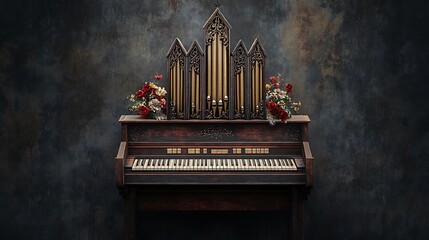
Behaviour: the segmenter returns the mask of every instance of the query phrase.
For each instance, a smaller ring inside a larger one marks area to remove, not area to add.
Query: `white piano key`
[[[193,167],[194,161],[195,160],[191,158],[190,160],[189,158],[188,165],[188,171],[193,171],[194,169],[194,165]]]
[[[179,171],[180,169],[180,159],[175,159],[175,164],[174,169],[175,171]]]
[[[290,159],[291,164],[292,168],[291,169],[295,171],[297,170],[297,167],[293,159]]]
[[[270,170],[272,171],[275,170],[275,166],[273,160],[272,159],[268,159],[269,169]]]
[[[179,170],[182,171],[183,171],[184,165],[184,159],[180,159],[179,164]]]
[[[204,159],[199,159],[199,165],[198,163],[199,171],[200,171],[204,170]]]
[[[282,160],[284,170],[289,170],[289,167],[288,167],[286,159],[281,159],[281,162]]]
[[[231,171],[232,170],[231,159],[227,159],[227,160],[226,164],[227,162],[226,170]]]
[[[176,159],[170,159],[169,161],[169,165],[168,169],[169,171],[173,171],[174,170],[175,160]]]
[[[195,159],[194,162],[194,169],[195,171],[199,171],[200,169],[200,159]]]
[[[139,168],[139,164],[142,159],[136,158],[133,165],[132,170],[141,170]]]
[[[244,169],[243,168],[243,164],[242,163],[243,159],[237,159],[237,170],[239,171],[243,171]]]
[[[231,171],[236,171],[237,170],[236,159],[231,159]]]
[[[275,165],[275,170],[277,171],[281,171],[282,169],[279,161],[277,160],[279,159],[274,159]]]
[[[210,162],[209,167],[209,171],[213,171],[215,166],[215,162],[214,159],[209,159],[209,164]]]
[[[147,171],[151,170],[152,169],[152,165],[153,159],[148,159],[148,163],[145,169]]]
[[[137,163],[140,161],[137,159],[135,159],[133,163],[132,170],[136,170]]]
[[[245,163],[247,164],[247,168],[246,170],[250,171],[254,170],[254,159],[248,159],[247,163],[246,160]]]
[[[163,165],[164,159],[159,159],[158,165],[157,168],[158,171],[162,171],[162,167]]]
[[[244,159],[243,166],[244,164],[244,168],[245,172],[247,170],[249,170],[249,160],[248,159]]]
[[[249,170],[256,171],[260,170],[259,169],[258,164],[258,159],[249,159]]]
[[[210,159],[205,159],[205,171],[210,171]]]
[[[254,161],[255,165],[253,169],[256,171],[260,171],[264,170],[263,165],[263,160],[261,159],[254,159]]]
[[[146,171],[147,166],[149,162],[149,159],[142,159],[142,161],[139,167],[138,165],[137,168],[138,170],[142,170]]]
[[[283,159],[278,159],[280,166],[281,170],[286,170],[286,169],[282,160]]]
[[[143,170],[144,159],[139,159],[137,163],[136,168],[138,170]]]
[[[268,159],[267,161],[267,159],[263,159],[264,169],[266,171],[270,170],[269,169]]]
[[[286,163],[287,167],[288,170],[292,170],[292,166],[289,159],[286,159]]]
[[[205,171],[205,159],[201,159],[200,169],[201,171]]]
[[[169,159],[164,159],[164,162],[163,171],[167,171],[169,167]]]
[[[160,159],[156,159],[154,169],[155,171],[159,170],[159,163]]]
[[[182,169],[183,171],[187,171],[187,160],[189,159],[183,159],[182,165]]]

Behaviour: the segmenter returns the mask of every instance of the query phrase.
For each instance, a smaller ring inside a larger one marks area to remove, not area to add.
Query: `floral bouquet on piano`
[[[292,84],[285,84],[284,90],[280,88],[280,82],[284,82],[282,81],[280,73],[275,76],[270,76],[270,84],[266,84],[267,94],[266,92],[267,114],[267,120],[269,120],[270,124],[273,125],[275,124],[275,118],[280,119],[284,123],[286,123],[288,119],[292,117],[292,112],[297,113],[301,105],[299,101],[294,103],[289,95],[292,91]]]
[[[136,92],[135,94],[131,94],[128,98],[130,100],[131,104],[129,108],[130,112],[137,112],[144,118],[150,118],[160,120],[168,118],[165,113],[166,109],[166,99],[165,99],[167,92],[163,87],[158,86],[152,82],[145,82],[141,89]],[[162,80],[162,75],[155,75],[154,77],[157,81]]]

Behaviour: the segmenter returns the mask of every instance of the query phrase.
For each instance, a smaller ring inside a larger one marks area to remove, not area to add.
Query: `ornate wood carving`
[[[224,46],[229,46],[229,34],[230,26],[223,15],[219,10],[218,7],[203,27],[206,29],[206,36],[205,41],[207,45],[209,45],[213,42],[213,38],[216,37],[216,34],[219,34],[220,39],[222,42]]]
[[[260,44],[258,39],[256,39],[249,52],[251,63],[251,68],[253,69],[256,65],[258,62],[262,68],[264,67],[265,63],[265,57],[266,59],[265,51]]]
[[[190,71],[195,71],[195,72],[200,74],[201,60],[201,56],[203,56],[203,52],[197,42],[195,41],[188,52],[189,60],[189,67]]]
[[[233,53],[234,71],[234,75],[236,75],[240,73],[241,72],[241,68],[242,66],[244,70],[245,68],[245,63],[247,55],[247,52],[244,46],[244,45],[239,43]]]
[[[168,56],[170,70],[175,65],[178,60],[180,65],[182,68],[184,65],[185,52],[178,42],[172,46],[172,50]]]
[[[212,138],[217,139],[221,139],[228,136],[229,137],[234,136],[232,131],[222,127],[217,128],[211,127],[209,127],[199,132],[199,134],[200,136]]]

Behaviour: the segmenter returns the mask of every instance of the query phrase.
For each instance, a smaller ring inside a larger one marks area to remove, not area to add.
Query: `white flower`
[[[158,96],[165,96],[167,93],[168,92],[164,89],[166,88],[160,87],[158,87],[155,92]]]
[[[149,106],[152,107],[152,106],[156,107],[160,106],[160,103],[158,99],[155,98],[149,101]]]

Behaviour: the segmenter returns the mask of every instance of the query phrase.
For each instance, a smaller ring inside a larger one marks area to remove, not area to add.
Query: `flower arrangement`
[[[128,98],[131,103],[129,110],[132,112],[137,112],[144,118],[151,118],[159,120],[168,118],[165,113],[166,107],[166,99],[165,99],[167,92],[163,87],[158,86],[152,82],[145,82],[141,89],[136,92],[135,94],[131,94]],[[158,81],[162,80],[162,75],[155,75],[154,78]]]
[[[288,119],[292,116],[292,112],[297,113],[301,105],[299,101],[294,103],[289,95],[292,91],[292,84],[286,84],[283,91],[280,87],[280,83],[285,81],[282,81],[280,73],[275,76],[271,76],[269,80],[271,84],[266,84],[267,94],[266,92],[267,114],[267,118],[272,126],[275,124],[275,118],[280,119],[284,123],[286,123]]]

